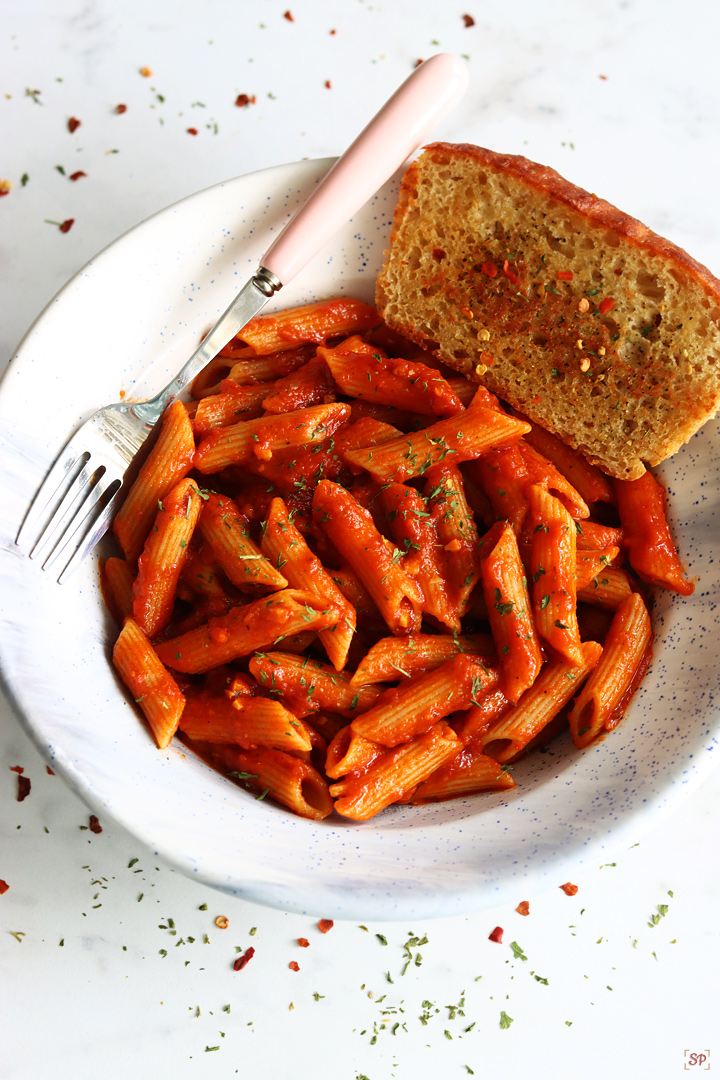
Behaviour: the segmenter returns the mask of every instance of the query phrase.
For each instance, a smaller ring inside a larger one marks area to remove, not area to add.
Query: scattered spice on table
[[[10,887],[6,881],[0,879],[0,895],[1,895],[8,891],[9,887]]]
[[[49,767],[51,766],[46,765],[46,770],[47,774],[53,776],[55,775],[54,771]]]
[[[198,136],[198,131],[195,127],[191,127],[187,129],[186,128],[187,132],[188,133],[194,136]]]
[[[323,934],[327,933],[333,928],[334,924],[333,920],[325,919],[321,919],[318,923],[318,928]]]
[[[0,197],[8,195],[11,191],[12,185],[11,181],[7,180],[0,180]]]
[[[528,916],[530,912],[530,906],[528,901],[521,901],[515,909],[517,913],[523,916]]]
[[[473,17],[469,14],[465,14],[461,17],[463,18],[464,25],[467,29],[475,25],[475,21]]]
[[[299,964],[295,961],[294,960],[289,963],[289,967],[292,971],[296,972],[300,970]]]
[[[75,117],[70,117],[68,121],[68,129],[72,135],[81,125],[81,121]]]
[[[489,940],[498,943],[502,943],[504,931],[502,927],[496,926],[489,936]]]
[[[124,114],[127,110],[127,105],[123,104],[119,104],[115,107],[114,112],[119,115]]]
[[[139,69],[139,73],[144,77],[147,78],[152,76],[152,71],[148,66],[144,66]]]
[[[103,830],[96,815],[90,815],[89,822],[89,828],[93,833],[98,834],[102,833]]]
[[[244,107],[256,103],[256,95],[249,95],[245,93],[242,93],[237,96],[235,103],[236,107]]]
[[[219,928],[223,929],[227,929],[229,925],[229,919],[223,915],[219,915],[215,920],[215,925]]]
[[[85,172],[81,170],[77,170],[68,177],[72,181],[76,181],[79,179],[88,176]]]
[[[303,948],[309,947],[310,943],[308,939],[302,937],[298,939],[298,945]]]
[[[295,22],[294,17],[289,9],[288,11],[285,11],[283,16],[286,20],[290,22]]]
[[[247,965],[254,955],[255,951],[253,947],[249,947],[245,952],[234,961],[233,967],[235,971],[241,970]]]
[[[559,887],[569,896],[574,896],[578,891],[578,886],[575,885],[569,882],[567,882]]]
[[[23,775],[18,775],[18,780],[17,801],[21,802],[29,795],[31,788],[31,782],[29,778]]]

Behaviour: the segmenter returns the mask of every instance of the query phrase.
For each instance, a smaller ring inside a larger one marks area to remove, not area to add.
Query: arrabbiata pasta
[[[513,789],[512,764],[565,730],[581,751],[616,728],[650,663],[652,644],[650,586],[692,593],[668,529],[663,488],[649,472],[638,481],[613,481],[542,429],[509,410],[483,387],[468,383],[385,327],[370,306],[344,297],[257,318],[195,380],[193,401],[168,408],[158,437],[114,524],[122,555],[109,557],[101,570],[108,609],[121,627],[112,660],[162,749],[176,736],[227,776],[303,816],[319,820],[333,813],[362,822],[395,803],[414,804]]]

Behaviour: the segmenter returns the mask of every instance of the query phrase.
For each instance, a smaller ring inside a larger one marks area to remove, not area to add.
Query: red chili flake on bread
[[[300,970],[299,964],[295,961],[293,960],[288,965],[290,969],[296,972]]]
[[[238,107],[244,107],[256,103],[256,95],[251,96],[247,94],[243,93],[238,95],[234,104]]]
[[[98,834],[102,833],[103,830],[96,815],[90,815],[89,822],[89,828],[93,833]]]
[[[127,110],[127,105],[123,104],[118,104],[115,108],[115,113],[119,115],[124,114]]]
[[[578,886],[575,885],[569,882],[567,882],[559,887],[569,896],[574,896],[578,891]]]
[[[305,948],[309,947],[310,943],[308,939],[304,938],[300,937],[302,938],[298,938],[298,945],[303,948]]]
[[[599,306],[599,310],[600,314],[605,314],[613,308],[614,304],[613,300],[607,296],[600,302]]]
[[[10,888],[6,881],[0,879],[0,895],[4,894]]]
[[[515,909],[518,914],[525,916],[529,915],[530,911],[530,906],[528,901],[521,901]]]
[[[187,129],[186,128],[187,132],[188,133],[194,136],[198,135],[198,131],[196,128],[192,127]]]
[[[509,260],[505,259],[503,265],[503,276],[512,283],[519,286],[521,283],[520,279],[514,271],[510,269]]]
[[[481,265],[481,272],[487,276],[491,278],[495,278],[497,276],[498,270],[495,262],[487,261]]]
[[[464,14],[462,17],[465,28],[469,28],[475,25],[475,21],[473,17],[468,14]]]
[[[72,219],[67,219],[59,225],[59,230],[63,233],[67,233],[72,227],[74,223],[74,219],[70,218]]]
[[[71,117],[68,121],[68,128],[70,133],[74,133],[81,125],[81,121],[74,117]]]
[[[76,181],[81,178],[88,176],[83,170],[78,170],[69,176],[70,181]]]
[[[235,971],[242,970],[247,965],[254,955],[255,951],[253,947],[249,947],[245,952],[235,960],[233,967]]]
[[[333,920],[325,919],[321,919],[318,923],[318,928],[324,935],[328,932],[333,928],[334,924]]]
[[[31,782],[28,776],[18,775],[18,782],[17,801],[20,802],[24,800],[29,794],[31,789]]]
[[[574,277],[573,271],[567,270],[559,270],[557,273],[558,280],[567,281],[572,281]]]
[[[496,926],[489,936],[489,940],[498,943],[502,943],[504,930],[501,926]]]

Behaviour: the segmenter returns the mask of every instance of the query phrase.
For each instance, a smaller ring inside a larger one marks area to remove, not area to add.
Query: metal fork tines
[[[70,440],[54,464],[36,495],[17,535],[16,544],[32,558],[41,560],[44,570],[54,566],[61,568],[59,581],[70,575],[106,530],[118,506],[123,479],[129,465],[145,441],[152,424],[139,424],[137,417],[130,415],[131,406],[120,403],[96,412]]]

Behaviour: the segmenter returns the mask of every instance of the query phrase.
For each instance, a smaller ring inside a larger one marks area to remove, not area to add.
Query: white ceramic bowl
[[[6,690],[26,728],[52,766],[98,814],[111,817],[179,869],[211,886],[280,908],[332,917],[397,918],[462,913],[505,902],[562,882],[628,843],[704,777],[717,757],[720,619],[716,542],[720,520],[720,432],[711,423],[661,471],[669,490],[676,539],[698,588],[689,601],[661,593],[654,616],[657,640],[653,666],[624,723],[600,745],[578,754],[567,739],[516,766],[517,791],[416,808],[394,807],[370,823],[308,822],[248,794],[175,745],[161,753],[115,677],[108,658],[116,630],[103,610],[94,559],[63,586],[18,552],[13,541],[23,515],[49,464],[76,426],[97,408],[126,394],[147,397],[168,381],[255,267],[270,238],[330,167],[325,159],[282,166],[215,186],[166,209],[123,236],[80,271],[53,300],[28,332],[0,388],[0,545],[1,663]],[[397,177],[380,192],[273,303],[277,308],[344,293],[370,301],[397,194]]]

